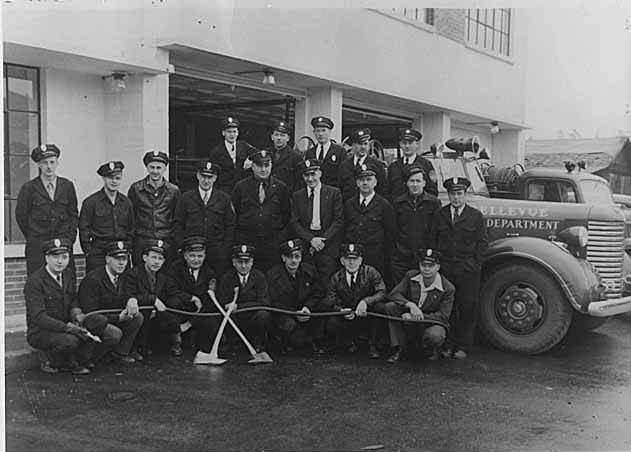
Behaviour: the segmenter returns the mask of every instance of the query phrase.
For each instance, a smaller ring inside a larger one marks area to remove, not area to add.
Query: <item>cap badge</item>
[[[260,156],[264,158],[267,157],[267,151],[263,150],[262,150],[260,154],[262,155]]]
[[[355,247],[354,244],[349,244],[348,249],[349,252],[353,252],[355,251]]]
[[[284,122],[280,122],[279,125],[279,127],[284,127],[285,125],[285,123]]]
[[[368,170],[367,169],[367,166],[364,164],[361,165],[361,170],[364,171]]]
[[[361,136],[365,135],[364,134],[364,132],[360,130],[359,132],[358,130],[358,135]]]
[[[158,156],[159,155],[159,151],[158,150],[154,150],[153,153],[154,156]]]
[[[318,120],[318,122],[323,122],[323,118],[321,117],[319,117]]]
[[[452,178],[453,185],[454,184],[458,184],[458,179],[459,178],[456,177]]]
[[[228,117],[228,122],[231,123],[233,122],[233,118],[232,117]]]
[[[308,160],[305,161],[305,165],[308,169],[311,165],[311,162]]]
[[[159,247],[163,247],[163,242],[162,240],[158,240],[157,242],[157,246]]]
[[[119,250],[123,250],[124,248],[124,243],[122,241],[118,241],[117,243],[117,247]]]
[[[115,166],[115,162],[111,161],[110,163],[109,161],[109,166],[110,170],[114,170],[116,165]]]
[[[246,253],[247,251],[247,247],[246,245],[242,245],[241,248],[241,252]]]
[[[46,144],[42,144],[41,146],[40,144],[40,148],[42,151],[46,151],[47,150],[47,146]]]
[[[428,257],[432,256],[433,251],[431,250],[433,249],[428,249],[426,254],[427,254]]]
[[[291,239],[290,241],[287,242],[289,243],[287,243],[290,248],[294,248],[294,243]]]
[[[61,243],[59,239],[55,239],[54,242],[54,246],[56,247],[60,247],[61,245]]]
[[[211,162],[207,162],[206,165],[206,169],[209,170],[212,168],[212,164]]]
[[[405,132],[406,134],[410,134],[412,132],[408,129],[406,129]]]
[[[334,155],[332,155],[331,160],[335,162],[336,160],[336,156]]]

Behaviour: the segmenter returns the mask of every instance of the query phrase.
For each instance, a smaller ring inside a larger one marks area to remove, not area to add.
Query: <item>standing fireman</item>
[[[454,304],[450,322],[453,327],[450,339],[451,344],[444,352],[445,356],[460,359],[466,359],[474,340],[480,284],[480,274],[483,255],[488,245],[487,232],[482,213],[466,203],[466,190],[471,184],[467,178],[455,177],[446,180],[443,184],[448,193],[450,204],[440,209],[436,214],[430,242],[433,248],[441,252],[441,267],[446,278],[453,283],[456,289]]]
[[[86,257],[86,273],[105,264],[105,249],[108,244],[116,241],[133,242],[134,218],[133,206],[127,197],[118,190],[121,184],[124,165],[121,161],[111,161],[100,166],[96,172],[103,178],[104,187],[91,195],[83,201],[79,218],[79,235],[81,247]]]
[[[420,149],[420,142],[422,135],[419,131],[412,129],[401,129],[399,135],[399,142],[402,152],[402,156],[393,162],[388,168],[388,182],[391,198],[393,201],[398,197],[407,192],[405,172],[412,166],[418,166],[423,169],[425,182],[425,192],[429,193],[435,196],[438,194],[433,166],[430,161],[419,155]]]
[[[308,149],[305,154],[305,159],[317,160],[321,162],[322,178],[322,183],[328,185],[342,189],[342,181],[340,173],[340,165],[347,159],[347,151],[340,145],[333,143],[330,137],[334,124],[332,120],[323,116],[312,117],[311,124],[313,128],[313,133],[317,143],[315,147]]]
[[[313,262],[318,270],[324,288],[330,277],[338,267],[338,254],[344,227],[343,210],[343,203],[341,193],[337,188],[321,183],[322,173],[319,160],[306,159],[300,167],[306,187],[293,193],[292,202],[291,229],[298,236],[305,241],[307,248],[303,257],[306,262]]]
[[[372,167],[375,173],[376,179],[376,190],[382,197],[388,197],[388,189],[385,165],[377,159],[369,155],[371,135],[370,129],[359,129],[352,134],[349,139],[352,147],[352,156],[347,159],[340,167],[340,172],[342,196],[345,201],[357,195],[358,188],[354,176],[362,165],[368,165]]]
[[[60,151],[55,144],[44,144],[32,150],[31,159],[37,163],[40,173],[38,177],[24,184],[19,191],[15,212],[16,221],[26,240],[25,254],[28,275],[32,274],[43,265],[45,261],[41,243],[55,237],[63,238],[73,244],[76,238],[78,221],[77,198],[75,188],[72,182],[56,174],[59,161]],[[72,253],[70,266],[73,270]]]
[[[375,267],[382,276],[385,272],[387,259],[391,250],[391,244],[396,232],[396,224],[392,207],[386,199],[375,193],[375,187],[377,183],[376,172],[373,166],[362,164],[355,174],[356,185],[359,189],[359,194],[346,201],[344,209],[345,227],[345,238],[346,242],[361,243],[365,249],[363,256],[365,264]]]
[[[424,188],[426,184],[425,173],[421,167],[415,165],[404,168],[404,177],[407,181],[407,192],[394,199],[393,206],[395,213],[397,225],[397,234],[393,248],[391,262],[391,274],[394,285],[399,283],[407,271],[418,267],[417,250],[429,247],[430,234],[435,214],[441,207],[440,201],[432,195],[425,192]]]
[[[271,175],[272,167],[271,156],[268,151],[263,150],[252,155],[252,176],[237,183],[232,194],[232,199],[237,218],[235,238],[238,243],[244,243],[255,247],[255,257],[254,262],[257,268],[264,272],[280,261],[278,251],[280,243],[286,240],[291,211],[289,190],[283,182]]]
[[[236,183],[248,176],[251,162],[249,158],[250,147],[242,141],[238,141],[240,122],[235,118],[231,116],[222,121],[222,134],[225,140],[211,150],[209,156],[209,160],[220,166],[223,170],[216,183],[217,188],[229,194],[231,193]]]
[[[220,166],[209,161],[203,161],[198,168],[196,176],[198,181],[198,187],[183,194],[176,208],[175,217],[175,238],[178,248],[182,248],[185,238],[193,236],[199,236],[204,237],[206,241],[205,248],[206,264],[210,266],[219,278],[229,266],[230,249],[234,237],[235,215],[230,196],[226,193],[215,188],[215,184],[221,171]]]
[[[165,179],[164,175],[169,161],[166,153],[156,150],[145,153],[143,159],[148,175],[144,178],[132,184],[128,192],[128,197],[133,206],[135,222],[135,238],[134,249],[132,257],[134,265],[141,264],[142,249],[146,246],[147,240],[156,240],[160,239],[172,245],[172,241],[174,226],[174,213],[180,194],[179,188]],[[167,256],[167,263],[172,260],[173,252],[171,256]]]
[[[301,155],[288,146],[291,129],[290,125],[283,121],[278,121],[274,126],[272,131],[271,138],[273,145],[269,151],[272,156],[272,175],[285,183],[291,193],[303,186],[302,181],[297,167],[302,161]]]

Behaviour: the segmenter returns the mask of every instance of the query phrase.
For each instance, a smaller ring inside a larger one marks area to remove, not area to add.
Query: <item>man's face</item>
[[[418,196],[418,195],[422,194],[425,186],[425,181],[423,173],[420,172],[413,175],[408,179],[407,184],[408,189],[410,194],[414,196]]]
[[[112,191],[117,191],[120,186],[122,182],[122,172],[117,172],[110,176],[102,178],[105,186],[107,190]]]
[[[451,204],[457,209],[461,207],[465,204],[465,191],[461,189],[459,190],[449,191],[448,194],[449,199]]]
[[[357,179],[356,183],[359,190],[361,194],[365,196],[370,194],[374,192],[377,182],[376,177],[371,175],[366,175],[368,176],[363,176]]]
[[[308,188],[315,188],[319,183],[321,179],[322,174],[321,170],[314,170],[303,174],[303,178]]]
[[[356,273],[361,265],[363,261],[363,257],[342,257],[340,259],[342,264],[348,273]]]
[[[230,127],[224,130],[223,129],[222,134],[227,142],[233,144],[236,142],[239,134],[239,129],[235,127]]]
[[[56,172],[58,165],[58,158],[53,156],[40,160],[37,164],[40,170],[42,175],[49,178],[54,176]]]
[[[331,130],[329,128],[325,127],[317,127],[313,129],[313,130],[316,141],[321,144],[325,144],[329,142],[330,140],[330,134]]]
[[[205,257],[205,250],[199,251],[186,251],[183,255],[185,260],[188,267],[194,269],[199,269],[202,265],[204,261]]]
[[[420,271],[423,278],[429,281],[434,279],[440,268],[440,265],[435,263],[422,261],[419,264]]]
[[[288,143],[289,141],[289,135],[286,133],[284,133],[276,130],[272,133],[271,138],[273,143],[276,149],[281,149],[285,147]]]
[[[207,191],[211,189],[213,186],[217,178],[217,175],[213,174],[211,175],[203,174],[199,172],[198,171],[197,176],[199,186],[203,191]]]
[[[419,141],[415,140],[409,140],[405,139],[400,141],[400,147],[403,153],[406,157],[410,157],[418,152],[419,145]]]
[[[370,147],[370,142],[368,141],[364,141],[360,143],[356,142],[352,144],[352,151],[353,155],[359,158],[361,158],[366,155],[368,154]]]
[[[123,273],[128,263],[128,256],[126,253],[125,255],[111,256],[106,256],[105,261],[106,261],[106,265],[111,274],[118,275]]]
[[[286,255],[281,255],[282,260],[288,272],[293,273],[297,271],[302,260],[302,252],[298,250]]]
[[[251,270],[254,262],[253,258],[246,258],[240,257],[242,258],[233,258],[232,261],[233,266],[239,275],[247,275]]]
[[[166,165],[163,163],[154,161],[149,163],[146,167],[150,180],[156,182],[161,181],[166,170]]]
[[[145,262],[146,266],[150,271],[155,272],[159,271],[164,263],[165,259],[162,254],[152,250],[151,250],[142,256],[144,262]]]
[[[70,260],[70,256],[68,252],[58,252],[60,253],[48,254],[45,257],[46,263],[51,270],[55,273],[60,273],[64,271],[68,265]]]
[[[269,178],[272,170],[272,165],[271,161],[263,161],[259,163],[252,163],[252,171],[256,178],[265,180]]]

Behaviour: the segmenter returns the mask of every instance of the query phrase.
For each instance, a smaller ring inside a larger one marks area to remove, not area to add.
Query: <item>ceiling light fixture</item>
[[[275,76],[274,72],[267,70],[263,70],[264,76],[262,82],[263,84],[268,85],[275,85],[276,83]]]
[[[103,79],[106,85],[106,90],[109,92],[123,92],[126,88],[126,81],[128,74],[123,72],[114,72],[108,76],[104,76]]]
[[[490,129],[490,133],[492,134],[496,134],[500,132],[500,130],[498,122],[494,121],[493,121],[489,124],[491,125]]]

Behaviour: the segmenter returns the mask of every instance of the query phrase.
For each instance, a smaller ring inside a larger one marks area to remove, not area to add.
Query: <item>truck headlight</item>
[[[567,244],[570,249],[577,251],[583,249],[587,246],[588,240],[588,232],[586,228],[582,226],[573,226],[562,230],[559,232],[557,236],[559,240]]]

